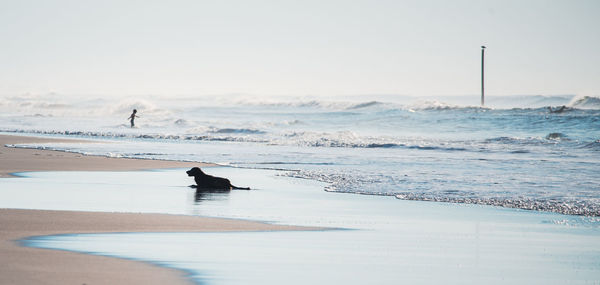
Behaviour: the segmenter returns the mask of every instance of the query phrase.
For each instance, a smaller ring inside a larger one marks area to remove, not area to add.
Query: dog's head
[[[187,176],[194,176],[205,175],[200,168],[196,167],[193,167],[193,168],[185,172],[189,175]]]

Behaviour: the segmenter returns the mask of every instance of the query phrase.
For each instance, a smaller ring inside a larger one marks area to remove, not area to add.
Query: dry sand
[[[292,230],[306,230],[317,229],[267,224],[247,221],[176,215],[58,211],[0,209],[0,284],[191,284],[184,272],[135,261],[70,252],[22,247],[18,244],[20,239],[33,236],[75,233],[142,232],[190,232]],[[108,158],[53,151],[26,149],[6,148],[6,144],[53,142],[60,141],[53,139],[0,135],[0,177],[10,177],[10,173],[26,171],[44,171],[95,170],[116,171],[184,167],[203,165],[196,163],[133,159]]]

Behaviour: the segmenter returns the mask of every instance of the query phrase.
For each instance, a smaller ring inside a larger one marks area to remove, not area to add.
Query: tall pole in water
[[[484,52],[486,47],[485,46],[481,46],[482,50],[481,51],[481,105],[483,108],[484,104]]]

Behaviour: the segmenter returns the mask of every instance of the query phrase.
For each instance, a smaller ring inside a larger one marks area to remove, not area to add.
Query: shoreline
[[[0,284],[193,284],[185,271],[160,266],[145,262],[71,252],[27,247],[22,245],[23,240],[30,237],[63,234],[133,232],[220,232],[245,231],[317,230],[322,228],[278,225],[250,221],[192,216],[161,214],[118,213],[71,211],[31,210],[25,209],[0,209]],[[34,171],[129,171],[146,169],[179,168],[194,166],[212,166],[211,164],[186,162],[102,157],[46,150],[14,148],[4,146],[8,144],[57,142],[69,142],[94,143],[92,141],[0,135],[0,178],[17,177],[11,173]]]
[[[126,158],[115,158],[100,156],[86,155],[61,151],[8,147],[6,145],[30,143],[95,143],[91,140],[49,138],[9,135],[0,134],[0,166],[0,178],[13,177],[17,177],[11,173],[34,171],[126,171],[152,169],[177,168],[217,166],[214,164],[191,162]]]

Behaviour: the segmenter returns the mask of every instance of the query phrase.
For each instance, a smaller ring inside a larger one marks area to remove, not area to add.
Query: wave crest
[[[582,109],[600,109],[600,97],[590,96],[580,96],[573,98],[566,106],[568,107]]]
[[[431,100],[427,101],[422,101],[414,103],[405,107],[409,111],[439,111],[452,110],[475,111],[487,110],[490,109],[486,107],[472,106],[464,106],[452,104],[447,103],[435,100]]]

